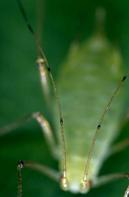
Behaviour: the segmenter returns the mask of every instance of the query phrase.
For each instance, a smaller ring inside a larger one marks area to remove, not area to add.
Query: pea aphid
[[[70,51],[66,62],[65,62],[59,77],[59,85],[57,84],[61,101],[62,110],[61,111],[58,96],[57,98],[60,116],[61,134],[61,137],[59,128],[57,128],[57,133],[59,146],[59,150],[63,148],[63,152],[58,153],[57,147],[53,138],[53,134],[49,125],[42,115],[38,113],[31,114],[37,120],[44,129],[44,133],[52,150],[58,157],[60,165],[61,176],[44,166],[38,164],[20,161],[18,165],[19,183],[19,188],[18,195],[22,196],[21,185],[21,169],[24,167],[29,167],[41,171],[56,180],[60,181],[63,188],[75,193],[79,192],[86,193],[90,188],[109,181],[110,179],[124,177],[128,176],[128,174],[116,174],[105,177],[97,178],[98,171],[109,149],[110,144],[117,133],[117,123],[118,123],[122,107],[122,102],[120,97],[113,103],[110,115],[106,114],[114,97],[125,80],[126,76],[122,77],[119,86],[115,89],[117,82],[120,78],[121,68],[121,60],[120,55],[117,50],[110,45],[104,36],[96,34],[87,42],[82,44],[82,46],[74,46]],[[48,68],[44,71],[51,77],[55,89],[55,85],[51,74],[50,67],[45,67],[46,60],[38,42],[39,52],[39,56],[37,62],[39,66],[42,83],[45,75],[46,76],[43,69]],[[29,24],[29,28],[34,36],[35,34],[31,26]],[[102,122],[104,117],[107,117],[102,128]],[[17,125],[12,125],[12,128],[17,126],[22,123],[17,121]],[[24,16],[27,21],[22,5],[20,4]],[[11,129],[11,127],[2,131],[6,132],[9,129]],[[32,117],[31,116],[30,115],[25,121]],[[125,195],[126,197],[128,194],[128,190]],[[101,127],[101,131],[97,134]],[[103,109],[104,109],[104,113],[102,114]],[[62,113],[63,111],[64,119]],[[114,93],[112,94],[113,89]]]

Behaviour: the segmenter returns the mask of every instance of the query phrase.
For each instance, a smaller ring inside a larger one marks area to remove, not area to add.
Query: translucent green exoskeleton
[[[56,104],[53,103],[56,134],[58,141],[56,144],[53,132],[49,123],[40,112],[36,112],[10,125],[0,129],[0,135],[7,133],[27,121],[33,118],[38,122],[48,143],[53,155],[59,160],[59,173],[43,165],[29,161],[19,161],[17,168],[18,172],[18,197],[22,197],[22,169],[26,167],[31,168],[49,176],[51,178],[59,182],[62,188],[73,193],[86,193],[93,187],[95,187],[110,181],[110,180],[129,177],[128,173],[113,174],[100,177],[98,177],[99,170],[105,159],[111,152],[111,143],[118,134],[118,127],[122,112],[124,100],[122,95],[116,96],[127,76],[123,76],[123,68],[121,55],[117,49],[109,43],[102,29],[103,17],[103,10],[98,10],[98,28],[94,34],[87,40],[81,44],[77,43],[73,44],[69,51],[67,56],[61,68],[56,85],[53,78],[50,67],[45,56],[40,43],[32,27],[28,21],[24,8],[21,1],[17,1],[26,23],[35,40],[38,55],[37,62],[40,74],[42,85],[47,98],[49,97],[48,84],[48,80],[50,80],[53,87],[56,99]],[[125,193],[125,197],[128,197],[128,188]]]
[[[111,143],[118,133],[118,128],[122,110],[123,108],[123,99],[120,95],[115,101],[112,106],[109,113],[104,117],[110,106],[112,98],[110,98],[113,93],[122,73],[122,62],[121,55],[115,47],[111,45],[104,34],[99,30],[82,44],[76,44],[72,46],[64,63],[60,72],[58,81],[57,83],[62,105],[62,109],[64,116],[64,126],[67,148],[67,166],[68,188],[71,192],[87,192],[88,190],[99,182],[97,175],[104,160],[109,153],[110,149]],[[103,118],[105,118],[103,126],[102,124]]]

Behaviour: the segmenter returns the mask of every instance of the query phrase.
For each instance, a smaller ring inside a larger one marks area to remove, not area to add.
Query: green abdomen
[[[121,58],[119,52],[110,45],[104,37],[98,36],[93,36],[89,41],[78,47],[73,47],[70,51],[69,55],[62,67],[59,77],[58,89],[61,101],[62,109],[64,117],[64,121],[65,133],[67,148],[67,165],[68,175],[70,179],[82,178],[84,169],[85,162],[98,122],[107,103],[119,81],[122,75],[121,68]],[[97,175],[99,169],[108,151],[109,146],[112,141],[118,132],[118,125],[120,117],[122,110],[122,101],[119,95],[114,101],[111,107],[110,111],[106,116],[99,134],[97,138],[93,155],[90,167],[89,177],[93,180],[93,177]]]

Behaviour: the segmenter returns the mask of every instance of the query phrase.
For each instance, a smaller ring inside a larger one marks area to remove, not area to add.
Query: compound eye
[[[67,178],[65,175],[65,174],[61,176],[60,179],[60,185],[63,190],[66,191],[68,190],[68,184],[69,186]]]
[[[83,193],[87,193],[89,191],[92,186],[92,184],[91,180],[82,179],[84,180],[81,181],[80,188],[80,192]]]

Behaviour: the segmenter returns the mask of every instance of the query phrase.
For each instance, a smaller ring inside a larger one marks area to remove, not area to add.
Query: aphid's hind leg
[[[129,146],[129,136],[124,139],[116,143],[111,146],[109,155],[111,155],[119,152],[123,150]],[[129,110],[128,110],[123,120],[122,119],[122,124],[120,124],[120,129],[121,127],[123,131],[123,128],[125,128],[129,122]]]
[[[55,181],[59,181],[59,173],[56,171],[48,167],[43,165],[43,164],[36,163],[31,161],[19,161],[17,166],[18,178],[18,190],[17,197],[22,197],[22,169],[25,168],[29,168],[39,172],[49,177]]]
[[[94,187],[97,187],[103,185],[103,184],[107,184],[109,182],[125,178],[129,179],[129,173],[113,173],[115,174],[111,174],[99,177],[94,184]],[[128,197],[129,195],[129,186],[128,186],[123,197]]]
[[[129,137],[117,143],[111,147],[111,151],[110,151],[109,155],[115,154],[123,150],[128,146],[129,146]]]
[[[24,117],[9,125],[5,126],[2,128],[0,128],[0,136],[4,135],[11,132],[15,129],[23,125],[27,122],[33,119],[35,119],[38,123],[40,126],[42,130],[42,132],[47,142],[54,157],[57,157],[57,148],[53,133],[51,127],[49,123],[45,118],[40,112],[37,112],[33,113]]]

